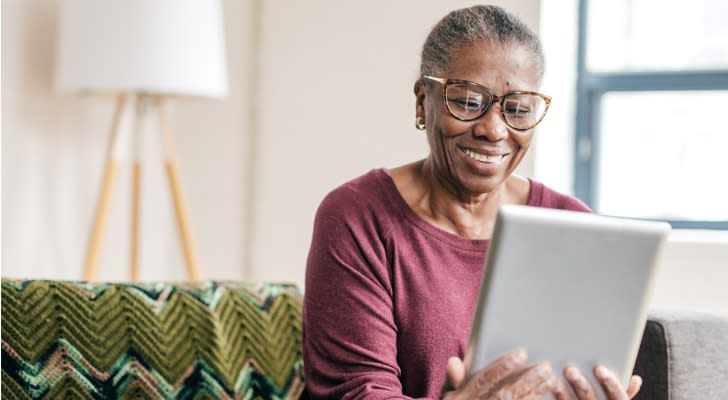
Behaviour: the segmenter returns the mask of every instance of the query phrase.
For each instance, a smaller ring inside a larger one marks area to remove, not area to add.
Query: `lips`
[[[481,152],[476,151],[472,149],[460,146],[456,146],[460,151],[472,159],[487,164],[496,164],[502,161],[506,157],[511,153],[506,153],[484,154]]]

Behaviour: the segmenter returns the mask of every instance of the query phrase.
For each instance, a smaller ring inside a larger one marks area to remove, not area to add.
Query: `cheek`
[[[435,124],[432,126],[435,128],[434,133],[438,135],[442,134],[446,139],[449,138],[461,135],[470,131],[470,123],[457,120],[450,115],[447,110],[445,110],[437,115]]]
[[[436,98],[431,98],[430,101],[426,101],[426,123],[432,128],[427,130],[432,132],[436,138],[442,135],[446,137],[456,136],[467,130],[468,124],[453,118],[450,114],[440,96]]]
[[[510,136],[511,136],[513,140],[520,148],[525,149],[529,147],[533,139],[533,131],[524,132],[520,132],[516,131],[517,132],[512,132]]]
[[[433,125],[427,129],[427,138],[431,153],[440,165],[448,164],[452,154],[454,146],[453,138],[457,136],[458,129],[447,119],[439,115],[433,118]]]

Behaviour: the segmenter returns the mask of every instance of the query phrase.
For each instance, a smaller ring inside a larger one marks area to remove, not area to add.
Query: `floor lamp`
[[[221,4],[219,0],[63,0],[60,11],[56,81],[57,90],[65,92],[117,93],[117,101],[112,119],[106,165],[86,254],[83,279],[92,282],[96,276],[99,257],[117,171],[122,162],[120,146],[126,141],[120,139],[130,133],[120,128],[122,118],[132,102],[136,103],[137,126],[143,110],[150,109],[158,114],[165,156],[165,164],[189,280],[201,279],[185,204],[167,101],[170,96],[198,96],[220,98],[227,94],[227,74]],[[138,280],[138,253],[141,163],[138,157],[133,161],[130,278],[132,282]],[[134,129],[134,134],[139,135],[139,129]]]

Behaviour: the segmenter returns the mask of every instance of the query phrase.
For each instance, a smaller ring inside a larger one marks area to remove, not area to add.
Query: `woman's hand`
[[[441,398],[447,400],[469,400],[473,399],[492,400],[536,400],[558,388],[559,382],[558,378],[554,375],[550,365],[544,363],[527,366],[527,356],[524,350],[516,350],[498,359],[474,375],[467,384],[463,384],[466,372],[464,365],[459,358],[453,357],[448,360],[447,375]]]
[[[467,384],[463,385],[466,373],[463,362],[458,357],[453,357],[448,360],[446,380],[441,398],[445,400],[475,399],[490,400],[537,400],[551,391],[556,400],[600,400],[595,390],[579,370],[574,367],[564,368],[564,375],[575,393],[576,397],[567,389],[567,384],[553,374],[551,367],[544,363],[527,366],[527,356],[524,350],[516,350],[498,359],[477,373]],[[625,392],[615,374],[603,366],[596,366],[593,371],[609,400],[626,400],[634,398],[641,386],[643,380],[638,376],[633,375]]]
[[[614,373],[601,365],[594,368],[594,374],[607,396],[607,400],[626,400],[631,399],[636,395],[640,388],[643,380],[638,376],[632,376],[626,391],[622,387],[619,381]],[[578,368],[570,367],[564,368],[564,375],[571,386],[578,400],[600,400],[594,389]],[[556,400],[576,400],[573,396],[566,388],[562,381],[553,393]]]

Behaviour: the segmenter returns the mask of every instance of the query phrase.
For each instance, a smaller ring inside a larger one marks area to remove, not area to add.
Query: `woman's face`
[[[434,82],[424,85],[421,80],[414,86],[417,99],[417,115],[425,118],[426,129],[433,163],[440,179],[459,195],[470,196],[490,193],[501,185],[514,171],[524,156],[532,140],[533,130],[519,131],[509,127],[503,119],[499,104],[494,102],[483,116],[473,121],[460,121],[450,114],[445,104],[442,84]],[[478,83],[488,88],[498,96],[517,90],[536,91],[540,82],[536,65],[531,59],[530,53],[521,46],[482,44],[453,52],[452,61],[441,78],[466,80]]]

